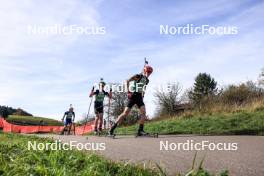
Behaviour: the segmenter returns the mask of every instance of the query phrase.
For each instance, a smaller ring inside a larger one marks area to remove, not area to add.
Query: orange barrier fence
[[[3,123],[3,119],[2,121],[3,117],[2,119],[0,115],[0,128],[3,128],[4,127]]]
[[[63,130],[63,126],[29,126],[15,125],[8,122],[3,118],[0,117],[0,128],[4,129],[3,130],[3,132],[7,132],[22,133],[59,133]],[[80,135],[91,132],[92,131],[94,126],[93,123],[94,122],[90,122],[85,125],[81,126],[77,126],[75,129],[75,134]]]

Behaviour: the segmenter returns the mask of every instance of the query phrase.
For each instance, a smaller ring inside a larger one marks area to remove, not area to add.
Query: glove
[[[132,95],[132,92],[128,92],[128,94],[127,94],[129,99],[131,99]]]

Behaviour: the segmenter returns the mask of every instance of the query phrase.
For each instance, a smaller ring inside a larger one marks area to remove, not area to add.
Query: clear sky
[[[263,22],[264,16],[264,0],[221,0],[217,1],[203,0],[183,1],[169,0],[165,1],[159,0],[59,0],[55,1],[49,0],[44,1],[38,0],[1,0],[0,11],[0,105],[7,105],[16,108],[20,107],[37,116],[47,116],[58,120],[68,108],[70,103],[74,105],[78,120],[87,111],[89,103],[88,95],[93,83],[103,77],[106,82],[120,82],[141,71],[143,64],[143,58],[147,57],[155,70],[150,78],[150,84],[155,85],[170,82],[179,82],[185,90],[192,85],[195,76],[200,72],[206,72],[211,74],[221,86],[249,80],[256,80],[261,69],[264,65],[263,59],[264,51],[264,26]],[[218,26],[236,26],[238,30],[238,35],[160,35],[160,25],[183,26],[187,24]],[[64,26],[74,25],[83,26],[94,26],[105,27],[105,35],[60,35],[56,34],[46,35],[28,35],[28,25],[51,26],[57,24]],[[147,92],[145,99],[148,114],[152,116],[155,111],[155,106],[151,92]]]

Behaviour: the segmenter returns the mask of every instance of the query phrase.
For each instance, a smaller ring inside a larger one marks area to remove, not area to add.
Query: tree
[[[13,113],[13,115],[22,116],[33,116],[33,115],[20,108],[19,107],[16,111],[16,112]]]
[[[190,100],[192,101],[195,106],[199,106],[199,110],[200,109],[202,108],[202,104],[206,102],[206,100],[216,94],[217,90],[217,83],[209,74],[205,73],[199,73],[195,79],[195,81],[194,85],[192,89],[189,93]]]
[[[173,115],[177,114],[179,105],[181,104],[181,101],[179,96],[182,90],[181,85],[180,87],[179,83],[172,83],[174,84],[169,84],[170,86],[170,91],[156,90],[155,94],[154,92],[155,101],[158,107],[158,112],[157,112],[159,116],[166,115]]]
[[[242,105],[256,100],[257,99],[262,98],[264,93],[262,89],[258,87],[257,86],[254,82],[250,81],[246,82],[239,85],[229,85],[226,89],[225,88],[221,94],[220,99],[221,97],[221,102],[228,105]]]
[[[0,106],[0,116],[4,117],[2,118],[7,118],[9,114],[10,115],[11,115],[17,111],[18,110],[11,108],[13,107],[4,106]]]

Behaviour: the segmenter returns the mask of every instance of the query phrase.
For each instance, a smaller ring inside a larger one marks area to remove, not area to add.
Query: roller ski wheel
[[[159,137],[158,133],[148,133],[144,132],[142,133],[138,133],[134,136],[137,138],[138,137],[147,137],[158,138]]]
[[[115,139],[116,134],[110,134],[108,133],[104,136],[110,138]]]

